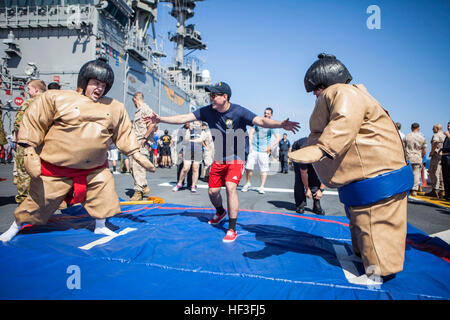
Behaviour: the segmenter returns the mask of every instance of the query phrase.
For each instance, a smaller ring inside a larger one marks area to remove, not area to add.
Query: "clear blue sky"
[[[262,116],[264,107],[271,106],[274,110],[274,119],[281,120],[288,117],[301,123],[302,129],[295,137],[289,134],[291,141],[309,134],[309,118],[314,107],[315,97],[305,91],[303,83],[304,74],[320,52],[332,53],[346,65],[353,77],[352,83],[362,83],[377,100],[387,109],[394,121],[402,123],[402,132],[409,133],[411,123],[418,122],[429,146],[433,124],[442,123],[445,129],[450,116],[450,4],[448,0],[417,1],[313,0],[308,1],[292,0],[208,0],[197,2],[195,16],[186,22],[196,25],[208,47],[207,51],[197,51],[192,54],[205,61],[203,68],[210,70],[213,82],[226,81],[233,90],[232,102],[240,104]],[[167,28],[175,33],[176,20],[168,14],[169,6],[160,4],[156,31],[167,39]],[[371,15],[365,11],[372,3],[380,7],[381,29],[368,30],[366,22]],[[174,55],[174,44],[167,42],[165,49],[169,55]]]

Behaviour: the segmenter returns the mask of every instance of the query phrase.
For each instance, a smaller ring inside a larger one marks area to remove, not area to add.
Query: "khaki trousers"
[[[430,160],[429,174],[433,190],[439,191],[444,190],[443,179],[441,162],[441,158],[438,154],[438,156],[432,156]]]
[[[376,273],[379,275],[384,276],[397,273],[403,270],[405,250],[407,223],[407,193],[405,192],[368,206],[352,207],[348,207],[347,216],[350,221],[350,227],[353,249],[356,255],[360,255],[363,261],[364,267],[368,275]]]
[[[133,157],[129,157],[130,163],[130,168],[132,176],[134,180],[134,190],[138,192],[143,192],[144,189],[147,185],[147,179],[146,177],[147,173],[146,169],[133,159]],[[148,157],[148,154],[144,154],[144,155]]]
[[[411,164],[413,172],[414,178],[414,184],[412,190],[417,191],[419,191],[419,187],[421,178],[421,174],[422,164]]]
[[[34,225],[39,225],[46,224],[48,220],[58,208],[73,186],[73,180],[68,178],[40,176],[39,178],[31,178],[30,194],[16,209],[14,213],[17,224],[21,224],[28,223]],[[96,219],[102,219],[113,216],[120,212],[120,203],[115,188],[114,180],[109,168],[103,168],[94,171],[87,176],[87,189],[85,202],[82,204],[89,214],[91,216]]]

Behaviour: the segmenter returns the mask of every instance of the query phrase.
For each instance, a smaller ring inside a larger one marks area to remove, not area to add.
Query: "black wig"
[[[111,67],[104,60],[99,59],[93,60],[86,63],[82,66],[79,73],[77,82],[77,86],[82,89],[85,90],[90,79],[96,79],[106,84],[104,95],[110,90],[114,82],[114,73]]]
[[[334,84],[339,83],[349,83],[352,79],[351,75],[343,63],[336,59],[334,55],[322,53],[318,55],[319,60],[315,61],[310,67],[305,74],[304,83],[306,91],[309,92],[313,91],[317,89],[321,86],[325,88]]]

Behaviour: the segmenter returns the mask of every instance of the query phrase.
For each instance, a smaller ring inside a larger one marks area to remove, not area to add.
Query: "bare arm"
[[[308,170],[306,169],[307,170],[300,169],[301,177],[302,182],[304,186],[306,193],[305,191],[305,196],[308,198],[312,198],[312,193],[309,187],[308,180]]]
[[[207,146],[205,142],[207,137],[206,134],[206,132],[204,131],[201,132],[200,140],[203,148],[206,149],[207,149]]]
[[[197,120],[194,114],[192,113],[183,114],[171,116],[163,117],[165,116],[160,116],[155,113],[154,112],[151,116],[145,117],[143,119],[144,121],[149,122],[153,124],[161,123],[176,124],[182,124],[193,121]]]
[[[313,195],[314,198],[320,200],[323,195],[323,191],[321,191],[325,189],[325,186],[322,182],[319,189],[319,190],[316,191]]]
[[[310,189],[309,188],[308,179],[308,173],[307,169],[300,169],[301,176],[301,180],[306,190]]]
[[[279,121],[263,117],[257,116],[252,120],[253,124],[261,127],[268,128],[280,128],[282,127],[282,123]]]
[[[251,127],[248,132],[249,140],[249,151],[252,152],[252,144],[253,136],[255,131],[254,127]]]
[[[287,131],[291,131],[295,134],[299,129],[300,127],[298,122],[289,121],[289,119],[287,119],[283,121],[279,121],[263,117],[257,116],[253,119],[252,123],[255,125],[266,128],[282,128]]]
[[[270,145],[270,149],[272,149],[279,143],[281,139],[281,136],[278,132],[275,136],[274,142]]]

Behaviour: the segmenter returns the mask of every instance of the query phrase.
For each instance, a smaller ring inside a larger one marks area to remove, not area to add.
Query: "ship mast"
[[[176,34],[170,37],[170,41],[177,43],[176,56],[176,69],[180,70],[184,69],[184,48],[195,50],[202,50],[207,49],[206,44],[202,41],[200,33],[194,29],[194,25],[186,25],[186,21],[194,16],[194,9],[196,5],[195,2],[204,0],[160,0],[160,2],[167,2],[171,3],[173,7],[170,15],[177,19],[177,30]]]

